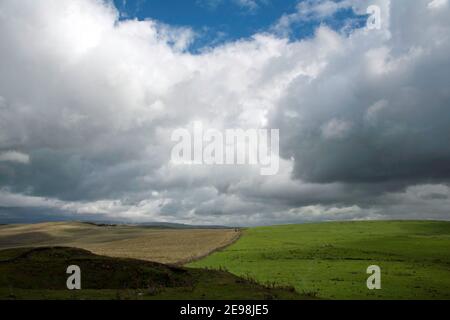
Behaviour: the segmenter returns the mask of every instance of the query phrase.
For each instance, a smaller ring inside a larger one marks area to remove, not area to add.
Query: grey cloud
[[[328,65],[318,77],[312,78],[300,77],[293,81],[279,108],[274,112],[272,125],[285,129],[285,139],[282,146],[283,156],[295,158],[294,176],[311,182],[322,183],[338,182],[351,183],[381,182],[398,183],[400,188],[412,183],[449,181],[450,175],[450,150],[448,142],[450,135],[450,118],[443,116],[449,112],[450,96],[448,84],[450,80],[448,71],[450,67],[448,33],[444,36],[441,29],[450,30],[448,22],[442,11],[438,16],[426,10],[426,1],[405,7],[399,0],[391,3],[393,13],[403,12],[400,16],[393,14],[391,18],[392,35],[379,42],[375,35],[371,44],[364,43],[362,31],[346,39],[340,39],[344,44],[344,49],[327,60]],[[288,118],[287,113],[296,115]]]

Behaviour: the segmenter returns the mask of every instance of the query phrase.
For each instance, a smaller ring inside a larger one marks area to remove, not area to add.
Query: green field
[[[333,299],[450,299],[450,222],[400,221],[388,222],[344,222],[277,226],[252,228],[245,230],[240,240],[226,248],[188,266],[195,267],[225,268],[236,275],[249,276],[263,283],[275,283],[285,285],[293,285],[299,293],[315,294],[319,297]],[[366,268],[371,265],[378,265],[381,269],[382,290],[368,290],[366,286]]]

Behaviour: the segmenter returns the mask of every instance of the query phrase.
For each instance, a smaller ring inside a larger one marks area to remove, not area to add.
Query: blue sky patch
[[[174,26],[190,27],[199,35],[190,50],[195,51],[207,46],[214,46],[226,42],[249,37],[259,32],[270,31],[282,16],[296,13],[298,3],[303,0],[284,0],[280,1],[270,0],[113,0],[115,5],[121,13],[123,19],[132,19],[136,18],[142,20],[150,18]],[[325,24],[336,30],[340,30],[344,27],[349,25],[353,28],[358,28],[364,25],[366,20],[366,16],[357,16],[350,8],[339,10],[334,16],[322,19],[299,21],[292,24],[289,35],[292,40],[310,37],[320,24]]]

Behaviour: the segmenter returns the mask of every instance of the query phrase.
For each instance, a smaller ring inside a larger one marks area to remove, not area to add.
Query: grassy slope
[[[291,289],[275,288],[268,288],[235,276],[225,271],[206,270],[174,267],[142,260],[114,258],[96,255],[84,250],[72,248],[38,248],[30,249],[25,248],[0,251],[0,299],[299,299],[304,298]],[[80,266],[82,290],[78,291],[70,291],[66,289],[66,280],[68,276],[65,272],[67,267],[74,264]]]
[[[240,240],[231,246],[204,259],[189,265],[195,267],[224,267],[234,274],[241,275],[249,275],[262,282],[274,281],[280,284],[294,285],[299,292],[318,292],[319,297],[347,299],[409,299],[413,298],[434,299],[450,299],[450,222],[390,221],[392,222],[349,222],[279,226],[254,228],[246,230]],[[375,264],[382,268],[382,290],[369,291],[366,287],[366,267]]]

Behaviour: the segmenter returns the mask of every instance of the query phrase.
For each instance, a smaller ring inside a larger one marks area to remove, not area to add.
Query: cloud
[[[433,9],[438,9],[440,8],[448,5],[448,0],[434,0],[428,3],[428,8]]]
[[[256,0],[235,0],[238,5],[243,8],[245,8],[251,11],[256,10],[259,6]]]
[[[213,10],[217,9],[218,7],[227,3],[230,3],[235,5],[246,11],[251,13],[254,12],[261,7],[261,6],[266,5],[271,1],[269,0],[197,0],[196,3],[201,6],[206,7]]]
[[[327,0],[321,0],[317,1],[309,0],[299,2],[297,6],[298,16],[299,19],[321,19],[332,16],[340,10],[348,8],[352,6],[352,1],[346,0],[337,1]]]
[[[356,9],[355,1],[349,0],[342,0],[338,1],[330,0],[305,0],[303,1],[299,1],[294,12],[292,13],[282,15],[272,28],[275,33],[286,36],[292,31],[293,25],[303,22],[320,21],[333,17],[337,13],[342,10],[349,9]]]
[[[205,48],[195,55],[189,52],[189,46],[197,35],[191,29],[174,27],[153,21],[123,20],[111,3],[98,0],[48,0],[44,2],[4,0],[0,4],[0,148],[0,195],[0,220],[11,221],[15,215],[31,220],[29,213],[44,218],[84,218],[135,221],[156,221],[247,225],[341,219],[419,218],[448,219],[448,186],[450,182],[449,108],[450,26],[448,6],[441,5],[437,11],[429,9],[430,1],[422,0],[413,5],[405,0],[386,1],[305,2],[302,13],[307,17],[332,15],[345,6],[364,16],[368,4],[378,4],[382,10],[382,30],[352,29],[347,33],[321,25],[309,39],[291,40],[278,33],[264,32],[250,38]],[[262,178],[255,167],[175,166],[170,163],[172,131],[199,120],[216,128],[280,128],[280,174]]]
[[[449,80],[445,70],[450,69],[448,36],[440,36],[441,28],[448,29],[449,25],[447,21],[436,19],[435,15],[424,10],[426,2],[403,11],[404,15],[399,16],[401,3],[393,2],[390,6],[393,17],[389,31],[372,32],[365,30],[355,31],[349,38],[335,33],[334,38],[339,50],[332,51],[324,59],[327,65],[317,77],[299,78],[291,85],[278,110],[274,112],[272,125],[286,128],[284,156],[296,158],[294,176],[312,182],[374,182],[397,183],[400,188],[413,181],[418,183],[430,181],[445,182],[450,178],[450,172],[446,164],[450,159],[450,150],[445,145],[450,132],[447,121],[441,121],[440,116],[449,106],[448,88],[446,84]],[[406,17],[418,17],[420,13],[421,18],[415,21],[414,26],[405,24]],[[296,114],[295,118],[284,117],[283,114]],[[333,136],[341,137],[339,141],[329,140]]]
[[[28,164],[30,163],[30,159],[29,155],[20,152],[14,151],[6,151],[0,153],[0,162],[11,162],[24,164]]]
[[[322,131],[322,136],[326,139],[337,139],[344,138],[348,134],[351,129],[352,124],[350,122],[344,121],[337,119],[331,119],[330,121],[325,124],[321,127]]]

